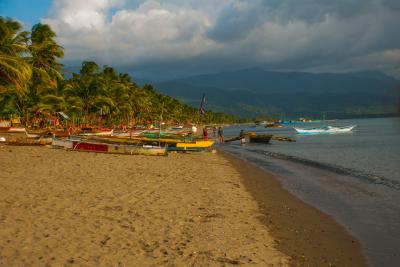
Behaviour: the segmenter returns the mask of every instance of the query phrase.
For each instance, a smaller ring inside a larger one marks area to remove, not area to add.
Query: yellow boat
[[[91,138],[92,140],[96,140],[100,142],[103,142],[119,144],[155,144],[159,143],[168,145],[168,150],[173,151],[184,151],[188,150],[195,151],[202,151],[207,149],[211,147],[216,141],[210,140],[200,140],[202,139],[194,140],[184,140],[163,138],[157,139],[153,138],[139,137],[125,138],[127,137],[108,137],[106,138],[102,137],[100,138]]]
[[[186,143],[195,143],[199,141],[204,141],[202,140],[184,140],[180,139],[164,138],[157,138],[137,137],[100,137],[98,138],[100,139],[96,138],[98,140],[102,140],[110,142],[121,143],[135,143],[133,144],[140,143],[159,143],[169,144]]]
[[[194,140],[196,141],[188,142],[182,142],[176,143],[176,147],[179,148],[207,148],[211,147],[214,143],[216,141],[210,140]]]

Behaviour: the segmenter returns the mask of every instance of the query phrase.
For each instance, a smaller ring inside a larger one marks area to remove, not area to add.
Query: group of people
[[[214,126],[212,129],[213,135],[214,138],[218,137],[219,142],[222,146],[224,143],[224,132],[222,127],[220,125],[218,128]],[[206,127],[204,127],[203,130],[203,138],[204,140],[208,140],[208,132]]]
[[[218,128],[214,126],[212,129],[213,137],[215,138],[219,137],[218,138],[220,145],[224,145],[225,140],[224,133],[222,126],[219,126]],[[240,141],[242,145],[246,143],[246,134],[244,130],[243,129],[240,131],[239,138],[240,136]],[[208,131],[206,127],[204,127],[203,130],[203,138],[204,140],[208,140]]]

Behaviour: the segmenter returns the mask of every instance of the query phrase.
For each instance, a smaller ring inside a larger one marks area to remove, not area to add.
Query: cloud
[[[59,42],[66,48],[66,64],[76,64],[84,60],[95,60],[102,64],[112,65],[121,68],[147,72],[186,74],[245,68],[255,66],[275,69],[337,71],[343,69],[379,69],[391,74],[398,73],[398,52],[400,48],[400,37],[397,33],[397,28],[400,23],[400,5],[398,0],[338,0],[334,1],[312,0],[255,0],[251,1],[235,0],[206,0],[202,1],[188,0],[171,0],[167,1],[145,0],[85,0],[54,0],[51,16],[42,21],[50,24],[57,33]]]
[[[125,3],[121,1],[73,1],[61,0],[54,3],[55,17],[44,19],[43,22],[50,24],[57,33],[60,42],[66,49],[66,61],[80,61],[84,59],[95,59],[103,63],[111,65],[138,65],[161,61],[178,60],[182,58],[192,57],[208,49],[213,43],[209,40],[201,37],[203,30],[211,25],[207,16],[201,12],[192,8],[182,8],[178,6],[166,6],[156,1],[146,1],[139,3],[135,9],[117,9],[108,20],[109,13],[112,8]]]

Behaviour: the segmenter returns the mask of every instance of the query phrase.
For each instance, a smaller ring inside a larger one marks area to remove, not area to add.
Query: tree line
[[[200,117],[198,108],[187,105],[169,96],[159,93],[149,84],[142,86],[137,85],[128,74],[120,73],[108,66],[101,67],[93,61],[83,61],[79,73],[72,73],[68,79],[63,76],[63,65],[58,62],[64,55],[64,50],[55,40],[56,35],[49,25],[39,23],[33,26],[30,32],[22,30],[22,26],[18,22],[8,18],[0,17],[0,118],[6,118],[19,117],[24,125],[29,125],[35,118],[53,115],[57,112],[63,112],[85,124],[97,124],[100,118],[102,123],[110,125],[125,124],[142,124],[151,123],[161,120],[172,123],[228,123],[234,121],[234,117],[230,115],[208,111]]]

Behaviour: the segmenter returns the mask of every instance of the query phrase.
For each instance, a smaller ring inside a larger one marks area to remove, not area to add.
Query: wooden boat
[[[15,127],[8,126],[4,127],[0,127],[0,132],[17,133],[27,133],[26,128],[22,127]]]
[[[188,133],[186,132],[169,132],[165,131],[161,132],[146,132],[148,131],[144,132],[139,136],[156,139],[162,138],[179,139],[194,139],[197,137],[192,136],[188,136]]]
[[[49,136],[37,136],[31,137],[33,136],[26,133],[28,132],[20,132],[16,131],[18,132],[4,132],[0,134],[1,139],[5,144],[14,145],[24,145],[28,146],[37,145],[48,145],[52,143],[52,138]]]
[[[170,128],[173,130],[182,130],[184,127],[181,125],[177,125]]]
[[[143,130],[133,130],[119,131],[114,130],[111,136],[116,137],[127,137],[138,136],[143,133]]]
[[[215,142],[216,141],[208,140],[195,140],[197,141],[188,142],[184,142],[178,143],[168,146],[168,151],[203,151],[210,150],[213,145]]]
[[[69,137],[71,135],[72,131],[72,129],[68,130],[69,129],[53,129],[49,131],[48,134],[50,134],[56,137]]]
[[[166,155],[167,151],[166,147],[142,145],[115,144],[108,143],[104,143],[92,141],[80,140],[66,139],[68,140],[55,139],[54,137],[52,145],[55,147],[59,147],[64,148],[68,150],[79,151],[91,152],[104,153],[121,154],[138,155]]]
[[[280,124],[271,123],[269,123],[265,125],[265,128],[281,128],[284,126]]]
[[[171,138],[176,137],[176,135],[175,133],[163,132],[144,132],[143,131],[142,136],[149,138],[157,139],[160,138]]]
[[[155,138],[151,137],[151,138],[143,136],[134,136],[130,137],[99,137],[99,138],[121,143],[127,142],[146,143],[157,143],[168,144],[185,143],[189,143],[197,141],[196,137],[188,137],[190,136],[184,137],[176,137],[170,136],[172,137],[159,138]]]
[[[0,132],[8,131],[11,127],[12,126],[0,126]]]
[[[267,134],[258,134],[253,133],[249,134],[249,141],[253,143],[269,143],[273,135]]]
[[[63,139],[53,138],[52,141],[52,146],[55,147],[68,149],[72,149],[73,147],[73,141],[69,139]]]
[[[234,137],[227,139],[224,141],[225,143],[230,142],[241,140],[243,137],[237,136],[238,137]]]
[[[86,128],[82,128],[80,133],[79,134],[79,135],[86,136],[111,136],[113,133],[113,129],[102,128],[96,129],[98,128],[92,128],[88,127]]]
[[[197,140],[193,142],[182,142],[176,143],[176,147],[181,148],[208,148],[212,146],[215,142],[216,141],[210,140]]]

